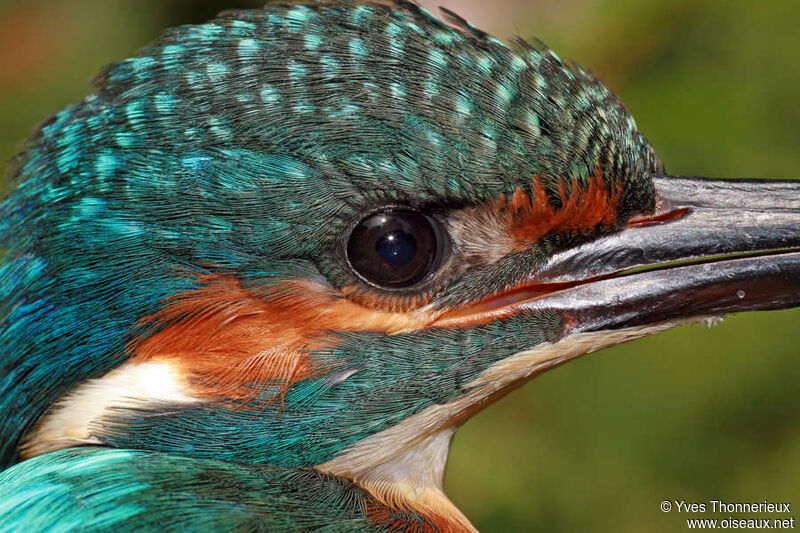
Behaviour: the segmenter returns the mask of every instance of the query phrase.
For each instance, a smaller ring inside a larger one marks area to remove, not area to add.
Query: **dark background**
[[[659,505],[663,499],[746,501],[787,501],[800,508],[800,310],[734,316],[712,329],[693,325],[596,354],[556,369],[478,415],[456,435],[448,471],[448,494],[483,531],[684,531],[686,514],[660,512]],[[570,57],[597,73],[626,103],[672,173],[715,176],[800,178],[800,39],[797,28],[800,2],[557,0],[491,2],[477,1],[423,2],[431,8],[443,3],[503,39],[515,34],[540,37],[563,57]],[[261,1],[135,0],[20,0],[0,2],[0,159],[7,160],[37,122],[91,91],[87,82],[104,63],[130,56],[167,26],[206,20],[225,7],[260,7]],[[690,516],[723,519],[729,515],[709,513]]]

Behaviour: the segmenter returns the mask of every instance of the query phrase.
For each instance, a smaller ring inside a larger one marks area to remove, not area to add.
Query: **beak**
[[[481,322],[526,311],[550,310],[559,312],[566,318],[564,336],[578,332],[620,329],[740,311],[782,309],[800,305],[800,181],[738,180],[674,177],[657,177],[655,181],[657,201],[655,214],[633,218],[624,230],[556,254],[518,286],[446,317],[441,325]]]

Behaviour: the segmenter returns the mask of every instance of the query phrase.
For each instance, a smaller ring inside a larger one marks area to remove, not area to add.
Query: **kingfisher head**
[[[0,426],[3,463],[66,447],[94,444],[285,466],[307,466],[352,479],[386,502],[466,524],[440,490],[449,442],[456,428],[478,410],[540,372],[598,349],[726,312],[787,307],[800,303],[800,195],[790,182],[707,180],[669,177],[625,107],[596,78],[539,44],[504,45],[446,10],[442,21],[410,2],[271,5],[263,10],[226,12],[207,24],[174,28],[133,58],[110,65],[99,77],[95,93],[44,122],[19,158],[14,178],[17,187],[0,206],[0,246],[5,250],[0,275]]]

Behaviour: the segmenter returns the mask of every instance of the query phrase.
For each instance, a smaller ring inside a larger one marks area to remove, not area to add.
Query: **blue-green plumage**
[[[5,472],[0,479],[0,518],[0,532],[33,531],[66,532],[78,530],[88,532],[113,531],[191,531],[294,532],[298,531],[341,532],[380,532],[395,523],[398,531],[426,525],[425,518],[409,513],[391,512],[377,520],[373,517],[383,509],[367,492],[346,480],[324,475],[309,469],[296,470],[181,457],[151,452],[94,448],[89,447],[59,451],[29,460]]]
[[[639,177],[659,168],[656,158],[617,99],[597,81],[544,48],[525,46],[515,51],[475,30],[449,27],[416,6],[400,2],[393,7],[345,4],[271,6],[263,11],[232,12],[208,24],[175,28],[134,58],[111,65],[98,77],[98,92],[46,121],[19,159],[16,190],[3,202],[0,238],[8,252],[0,274],[4,289],[0,363],[8,374],[0,389],[3,462],[14,462],[19,439],[47,407],[81,381],[103,375],[126,359],[130,341],[147,334],[140,320],[160,308],[164,299],[197,286],[192,276],[226,272],[259,289],[269,289],[277,277],[314,277],[338,289],[353,283],[352,274],[336,253],[353,217],[383,205],[400,204],[439,212],[488,202],[519,187],[530,189],[532,175],[539,175],[557,203],[561,177],[585,180],[601,166],[606,179],[625,184],[620,221],[652,202],[652,185]],[[554,248],[546,242],[494,266],[474,261],[457,266],[460,274],[430,289],[443,305],[478,298],[513,282]],[[408,397],[408,414],[436,400],[423,391]],[[206,454],[204,441],[180,445],[182,451]],[[457,347],[460,338],[442,330],[443,342]],[[436,395],[458,394],[455,381]],[[304,463],[290,452],[279,463]],[[120,445],[130,437],[111,434],[107,437]],[[326,454],[304,450],[303,456],[319,458]],[[337,433],[321,437],[341,442]],[[261,461],[277,456],[265,450]],[[520,347],[536,340],[522,337]],[[344,409],[349,400],[334,398]],[[326,407],[315,415],[326,419]],[[168,441],[156,448],[173,449]]]
[[[540,45],[506,46],[446,10],[444,23],[411,2],[328,3],[269,5],[264,10],[227,12],[207,24],[174,28],[133,58],[108,66],[98,78],[95,93],[44,122],[17,160],[14,190],[0,206],[0,468],[12,466],[0,474],[0,529],[354,531],[465,531],[472,527],[442,492],[448,444],[456,427],[479,409],[536,374],[590,351],[666,329],[699,315],[800,305],[796,253],[772,257],[764,251],[798,249],[796,186],[714,185],[660,176],[664,169],[625,108],[597,79]],[[771,219],[744,207],[731,219],[714,203],[724,190],[738,203],[755,189],[777,204]],[[659,270],[665,262],[758,251],[757,257]]]

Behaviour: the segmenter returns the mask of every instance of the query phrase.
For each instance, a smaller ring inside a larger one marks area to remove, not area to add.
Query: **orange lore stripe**
[[[310,361],[308,351],[326,346],[327,341],[321,339],[327,331],[368,330],[393,333],[422,328],[428,321],[413,313],[397,313],[367,309],[346,299],[332,289],[308,280],[297,279],[280,281],[269,294],[255,294],[243,288],[234,277],[222,275],[209,275],[202,278],[203,287],[170,297],[163,309],[143,319],[143,324],[167,326],[151,336],[131,343],[129,349],[134,360],[144,361],[156,359],[177,363],[187,374],[199,393],[241,399],[261,394],[265,386],[275,387],[276,397],[285,393],[291,385],[329,369],[335,362]]]
[[[518,250],[524,250],[551,232],[581,232],[590,231],[599,226],[610,228],[616,224],[618,213],[617,209],[623,187],[619,183],[611,190],[604,181],[599,166],[596,174],[590,178],[586,187],[581,187],[576,179],[572,181],[571,194],[567,194],[567,190],[563,179],[559,184],[559,193],[561,201],[561,208],[554,207],[548,199],[545,187],[538,175],[534,177],[533,197],[527,192],[518,188],[509,200],[503,195],[491,208],[505,213],[508,224],[508,232],[512,237]]]

